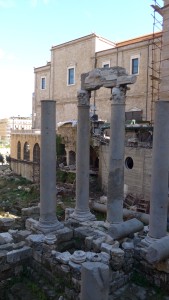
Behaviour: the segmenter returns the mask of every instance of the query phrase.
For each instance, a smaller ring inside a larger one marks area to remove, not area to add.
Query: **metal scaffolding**
[[[151,80],[151,123],[153,123],[153,119],[154,101],[159,100],[160,84],[161,80],[160,71],[161,62],[162,42],[162,34],[157,34],[158,32],[162,32],[163,27],[162,6],[155,0],[153,0],[154,4],[150,6],[153,8],[153,15],[152,13],[153,19],[153,29],[152,50],[152,58],[150,67],[151,71],[151,76],[150,74]]]

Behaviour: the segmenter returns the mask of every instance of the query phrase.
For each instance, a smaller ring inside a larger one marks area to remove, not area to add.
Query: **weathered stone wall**
[[[134,168],[130,169],[125,166],[124,171],[124,181],[127,186],[127,192],[139,196],[142,195],[146,201],[150,199],[150,194],[151,172],[151,165],[152,153],[152,149],[143,148],[139,147],[125,147],[125,159],[130,156],[133,160],[133,167]],[[100,148],[100,160],[99,158],[100,166],[99,175],[101,179],[103,191],[107,192],[108,169],[109,148],[108,145],[101,145]]]
[[[65,144],[66,151],[72,151],[76,152],[76,147],[77,131],[77,125],[74,126],[71,122],[58,127],[57,132],[57,134],[61,136],[64,144]]]
[[[165,291],[169,292],[169,284],[168,286],[169,278],[169,259],[159,262],[152,264],[148,263],[145,259],[145,249],[143,248],[136,247],[134,253],[134,271],[138,274],[140,278],[144,278],[144,282],[146,280],[151,284],[157,287],[159,287],[164,291]]]
[[[30,131],[24,131],[23,133],[19,132],[13,133],[11,135],[11,157],[15,159],[17,159],[17,145],[20,140],[21,146],[21,160],[23,160],[24,155],[24,144],[27,142],[29,144],[30,148],[30,161],[33,161],[33,149],[35,144],[38,143],[40,147],[40,133],[37,134]]]
[[[11,159],[11,163],[10,164],[11,168],[16,174],[20,175],[25,178],[33,182],[34,182],[35,177],[34,172],[34,167],[32,162],[22,161],[15,160]],[[39,183],[39,178],[37,178],[37,174],[36,173],[36,178],[35,182],[37,180]]]
[[[115,291],[127,284],[131,279],[135,271],[138,275],[166,291],[169,291],[168,281],[169,277],[168,258],[167,260],[151,264],[146,261],[146,256],[147,248],[142,245],[142,240],[146,235],[146,227],[142,230],[132,236],[116,239],[109,235],[107,230],[106,223],[102,221],[97,221],[88,223],[72,223],[71,219],[64,222],[65,227],[50,234],[43,234],[32,229],[34,225],[37,221],[31,218],[26,220],[26,229],[22,230],[9,230],[0,234],[0,252],[1,256],[0,273],[0,280],[3,281],[19,274],[23,271],[23,266],[26,267],[30,277],[45,292],[47,299],[51,299],[51,292],[55,293],[53,297],[57,295],[57,289],[60,289],[62,284],[62,296],[69,296],[69,299],[79,299],[81,288],[81,275],[82,267],[84,262],[89,262],[94,264],[98,262],[109,266],[109,296],[113,297]],[[26,214],[26,209],[24,209],[24,217]],[[34,207],[37,213],[38,207]],[[51,237],[55,237],[51,242]]]
[[[13,171],[17,174],[29,180],[39,182],[39,165],[35,163],[33,163],[33,153],[34,145],[37,143],[40,147],[40,134],[33,134],[28,131],[27,133],[12,133],[11,138],[11,162],[10,164]],[[29,144],[30,154],[30,160],[28,161],[24,160],[24,144],[27,142]],[[21,159],[17,160],[17,145],[19,141],[21,144]]]

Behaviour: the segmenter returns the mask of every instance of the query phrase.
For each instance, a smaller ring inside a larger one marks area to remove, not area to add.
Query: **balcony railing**
[[[36,129],[27,129],[29,130],[23,129],[11,129],[11,134],[27,134],[31,135],[29,134],[36,135],[34,134],[40,135],[41,133],[41,131]]]

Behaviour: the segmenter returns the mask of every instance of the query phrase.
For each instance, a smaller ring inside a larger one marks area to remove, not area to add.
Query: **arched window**
[[[37,142],[34,146],[33,151],[33,162],[35,162],[39,163],[40,161],[40,148],[38,143]]]
[[[24,148],[24,157],[23,155],[24,160],[25,160],[29,161],[30,159],[30,147],[28,143],[26,142],[25,141]]]
[[[22,142],[18,141],[17,146],[17,159],[21,159],[21,143]]]

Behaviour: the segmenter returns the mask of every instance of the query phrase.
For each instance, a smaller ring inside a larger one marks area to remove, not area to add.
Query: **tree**
[[[9,164],[11,161],[11,159],[10,155],[6,155],[6,162]]]
[[[0,162],[3,166],[4,160],[4,158],[2,154],[0,152]]]

